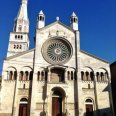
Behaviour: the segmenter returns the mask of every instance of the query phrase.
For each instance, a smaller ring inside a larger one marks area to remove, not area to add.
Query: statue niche
[[[55,68],[51,70],[51,82],[56,83],[60,82],[64,82],[64,70],[59,68]]]

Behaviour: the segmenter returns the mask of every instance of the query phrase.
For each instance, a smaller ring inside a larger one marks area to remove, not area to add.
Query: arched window
[[[23,39],[23,36],[21,34],[21,39]]]
[[[22,45],[20,45],[20,49],[22,49]]]
[[[109,73],[105,72],[105,81],[108,81],[108,74]]]
[[[84,80],[88,81],[89,79],[89,72],[86,72],[86,78],[85,76],[86,79]]]
[[[90,99],[86,99],[85,103],[86,115],[87,116],[93,116],[93,101]]]
[[[45,76],[44,72],[42,70],[41,75],[41,80],[44,80]]]
[[[70,72],[68,70],[67,75],[69,81],[70,79]]]
[[[10,71],[9,74],[9,80],[13,80],[13,71]]]
[[[39,17],[40,21],[42,21],[43,20],[42,16]]]
[[[22,80],[28,80],[29,73],[27,72],[29,71],[25,71],[24,79]]]
[[[15,35],[15,39],[17,39],[17,35]]]
[[[38,71],[37,75],[37,79],[39,82],[40,78],[40,71]]]
[[[29,80],[33,80],[33,71],[30,71]]]
[[[73,71],[71,71],[71,80],[73,80]]]
[[[16,49],[16,45],[14,45],[14,49]]]
[[[84,73],[85,72],[81,71],[81,80],[84,80]]]
[[[99,72],[96,73],[97,81],[98,81],[102,80],[100,78],[100,76]]]
[[[23,76],[24,74],[22,70],[20,73],[19,80],[23,80]]]
[[[18,40],[20,37],[20,35],[18,35]]]
[[[19,49],[19,45],[17,45],[17,49]]]
[[[94,80],[94,76],[93,72],[90,72],[90,80],[93,81]]]
[[[101,77],[101,81],[104,81],[104,75],[102,71],[100,75]]]
[[[27,116],[27,113],[28,109],[27,111],[28,107],[28,100],[26,98],[22,98],[20,101],[19,106],[19,116]]]
[[[17,78],[17,71],[14,71],[14,80],[18,79]]]

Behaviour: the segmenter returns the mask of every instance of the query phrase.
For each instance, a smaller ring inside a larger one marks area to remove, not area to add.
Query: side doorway
[[[90,99],[86,99],[85,104],[86,112],[86,116],[94,116],[93,109],[93,101]]]
[[[20,101],[19,108],[19,115],[17,116],[27,116],[28,103],[28,100],[26,98],[22,98]]]

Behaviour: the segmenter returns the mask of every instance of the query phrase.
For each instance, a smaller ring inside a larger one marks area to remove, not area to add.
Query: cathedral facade
[[[15,20],[14,25],[13,32],[10,33],[7,55],[3,63],[2,80],[0,94],[0,116],[113,116],[112,96],[111,91],[111,79],[110,72],[109,63],[103,60],[84,51],[80,50],[80,33],[78,27],[78,18],[74,12],[72,14],[70,18],[70,27],[60,22],[58,16],[56,21],[48,25],[45,25],[45,15],[41,10],[37,16],[37,20],[35,36],[35,48],[29,50],[29,21],[28,17],[27,8],[28,0],[22,0],[18,14]]]

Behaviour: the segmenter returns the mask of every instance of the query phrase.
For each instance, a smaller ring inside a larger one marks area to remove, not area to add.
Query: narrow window
[[[71,80],[73,80],[73,71],[71,71]]]
[[[90,72],[90,80],[93,81],[94,80],[94,76],[93,72]]]
[[[9,74],[9,80],[12,80],[13,78],[13,71],[10,71]]]
[[[28,80],[28,75],[29,75],[28,71],[25,71],[24,79],[22,80]]]
[[[17,71],[15,71],[14,74],[14,80],[18,79],[17,78]]]
[[[23,80],[23,74],[24,74],[22,70],[20,73],[19,80]]]
[[[38,82],[40,79],[40,71],[38,71],[37,78]]]
[[[17,39],[17,35],[15,35],[15,39]]]
[[[67,72],[68,80],[70,80],[70,72],[69,71]]]
[[[22,49],[22,45],[20,45],[20,49]]]
[[[84,73],[85,72],[81,71],[81,80],[84,80]]]
[[[42,70],[41,74],[42,78],[41,80],[44,80],[44,72]]]
[[[20,35],[18,35],[18,40],[20,37]]]
[[[33,71],[31,71],[29,76],[29,80],[33,80]]]
[[[16,49],[16,45],[14,45],[14,49]]]
[[[19,49],[19,45],[17,45],[17,49]]]
[[[21,39],[23,39],[23,36],[21,34]]]

